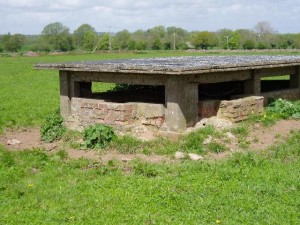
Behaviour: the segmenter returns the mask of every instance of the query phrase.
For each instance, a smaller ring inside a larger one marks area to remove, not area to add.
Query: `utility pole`
[[[225,36],[227,40],[227,49],[229,49],[229,41],[228,41],[230,36]]]
[[[173,42],[173,47],[175,52],[176,48],[176,32],[173,33],[173,39],[174,37]]]
[[[112,26],[109,26],[109,51],[113,50],[112,49],[111,36],[111,30]]]

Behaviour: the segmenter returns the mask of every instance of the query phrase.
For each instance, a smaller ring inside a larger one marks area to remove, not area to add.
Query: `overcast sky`
[[[0,0],[0,34],[10,33],[35,34],[40,34],[45,26],[50,23],[56,22],[60,22],[69,27],[72,32],[82,24],[87,23],[91,25],[98,31],[119,31],[125,29],[132,31],[139,29],[148,29],[158,25],[181,27],[189,31],[196,30],[202,30],[215,31],[219,29],[226,28],[235,30],[240,28],[251,29],[260,21],[269,21],[272,27],[280,33],[300,33],[300,0],[189,0],[151,0],[147,1],[139,0],[32,0]]]

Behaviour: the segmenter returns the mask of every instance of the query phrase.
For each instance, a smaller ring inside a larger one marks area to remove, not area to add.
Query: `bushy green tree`
[[[268,49],[267,48],[266,44],[261,41],[259,43],[258,41],[257,49],[262,49],[260,50],[264,49]]]
[[[101,50],[109,50],[109,40],[110,36],[109,38],[110,34],[109,33],[106,33],[102,34],[99,38],[98,45],[98,49]]]
[[[114,36],[113,43],[113,48],[116,49],[128,49],[128,45],[131,40],[132,40],[130,32],[127,30],[125,29],[119,32],[116,32],[118,33]]]
[[[146,50],[147,49],[147,45],[146,41],[137,41],[135,45],[135,48],[138,50]]]
[[[246,50],[251,50],[255,48],[255,44],[254,41],[250,40],[246,40],[243,45],[243,48]]]
[[[164,26],[160,25],[158,26],[156,26],[148,30],[147,33],[150,34],[151,38],[155,39],[157,38],[161,39],[165,37],[166,33],[166,28]]]
[[[282,49],[293,48],[293,46],[295,39],[295,35],[293,34],[279,34],[278,36],[277,34],[276,42],[277,42],[276,44],[278,48]]]
[[[154,50],[160,50],[162,48],[162,44],[160,39],[158,36],[157,38],[153,40],[151,44],[151,48]]]
[[[214,38],[213,33],[212,33],[208,31],[203,31],[201,32],[196,32],[192,33],[191,38],[191,43],[197,48],[204,49],[208,49],[208,48],[213,46],[214,44]]]
[[[234,50],[239,49],[240,43],[240,37],[238,33],[237,32],[233,32],[232,37],[231,35],[228,41],[228,45],[231,50]]]
[[[150,46],[149,47],[154,50],[159,50],[163,48],[163,43],[166,36],[166,30],[164,26],[160,25],[147,30],[146,34],[147,36],[148,41]]]
[[[300,49],[300,33],[296,34],[295,35],[293,41],[292,47],[298,49]]]
[[[84,33],[83,38],[83,49],[90,51],[94,50],[97,46],[98,37],[96,33],[92,31],[88,31]]]
[[[135,50],[136,48],[136,41],[132,39],[130,39],[127,44],[128,46],[128,50]]]
[[[227,41],[227,39],[229,43],[229,38],[232,36],[233,32],[232,30],[228,29],[222,29],[218,30],[215,34],[215,36],[217,40],[217,46],[224,49],[228,49],[229,47]]]
[[[167,27],[166,30],[166,36],[164,42],[171,45],[169,46],[168,44],[167,47],[170,49],[174,49],[174,45],[175,47],[175,49],[184,49],[184,47],[188,41],[188,32],[185,30],[179,27],[175,27],[174,26],[170,27]],[[165,47],[166,45],[165,43]]]
[[[135,45],[135,49],[140,50],[144,50],[148,48],[150,48],[150,35],[145,31],[141,29],[139,29],[132,33],[132,39],[135,40],[136,44]]]
[[[83,24],[77,28],[74,32],[74,42],[77,48],[83,48],[87,50],[91,50],[95,48],[97,42],[98,36],[96,32],[95,31],[94,27],[88,24]]]
[[[17,34],[11,35],[10,33],[8,34],[3,36],[2,39],[2,43],[5,50],[11,52],[17,52],[23,45],[25,40],[25,36],[21,34]]]
[[[42,32],[42,36],[46,42],[50,44],[53,48],[55,50],[65,51],[72,50],[74,49],[72,39],[69,30],[70,29],[62,24],[63,23],[58,22],[54,22],[56,23],[52,23],[45,26]]]

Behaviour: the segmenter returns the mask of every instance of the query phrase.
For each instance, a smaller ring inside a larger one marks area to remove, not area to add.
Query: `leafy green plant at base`
[[[40,133],[41,135],[41,139],[42,141],[51,142],[61,139],[66,130],[65,126],[63,124],[63,119],[60,114],[60,112],[58,109],[56,112],[51,115],[47,117],[45,122],[41,127]]]
[[[282,118],[286,119],[286,118],[290,117],[298,119],[300,119],[300,101],[297,101],[293,102],[279,98],[271,103],[267,108],[267,111],[272,113],[276,114]]]
[[[92,125],[86,128],[83,133],[84,143],[84,147],[87,148],[99,148],[97,149],[103,148],[110,142],[111,142],[116,135],[112,127],[105,125],[99,124],[95,124],[97,125]]]

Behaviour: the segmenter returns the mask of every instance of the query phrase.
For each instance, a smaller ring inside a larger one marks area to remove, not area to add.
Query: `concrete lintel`
[[[256,74],[258,74],[262,77],[279,76],[295,74],[296,72],[296,67],[294,66],[289,66],[287,67],[279,67],[269,68],[257,69],[255,70]]]
[[[80,82],[95,82],[116,83],[130,84],[145,85],[164,85],[165,83],[166,77],[156,74],[157,75],[153,74],[152,75],[148,74],[132,74],[116,73],[94,72],[86,72],[72,71],[72,75],[74,76],[74,80]]]
[[[169,76],[167,81],[165,85],[165,99],[166,110],[165,112],[167,129],[170,131],[179,131],[187,128],[194,125],[197,121],[198,117],[198,85],[195,83],[188,83],[185,79],[175,76]]]
[[[190,76],[189,79],[190,82],[201,83],[215,83],[220,82],[237,81],[241,81],[251,79],[251,71],[249,70],[240,70],[242,71],[238,71],[220,72],[208,73],[193,75]]]

